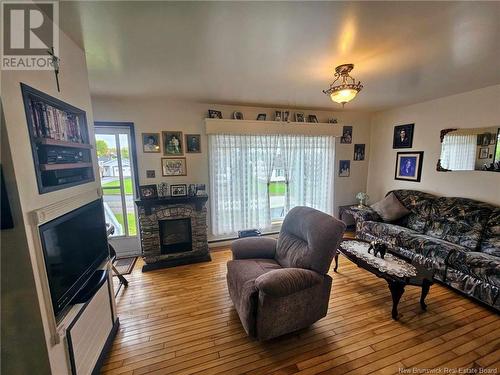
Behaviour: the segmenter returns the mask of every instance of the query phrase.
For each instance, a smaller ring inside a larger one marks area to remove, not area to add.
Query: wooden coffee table
[[[433,282],[433,276],[434,272],[420,265],[411,264],[408,260],[402,258],[391,253],[387,253],[383,259],[367,252],[370,242],[357,239],[345,239],[340,243],[338,251],[335,257],[335,264],[334,271],[337,272],[339,252],[356,265],[381,278],[387,281],[393,299],[392,316],[394,320],[398,320],[398,312],[397,307],[407,285],[416,286],[421,287],[421,293],[420,304],[422,309],[426,311],[425,299]]]

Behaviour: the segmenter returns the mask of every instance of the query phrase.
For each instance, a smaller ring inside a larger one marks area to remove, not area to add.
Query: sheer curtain
[[[255,228],[267,229],[271,227],[271,221],[268,184],[271,177],[275,152],[277,145],[277,135],[233,135],[217,134],[209,136],[210,158],[211,204],[211,217],[212,231],[214,235],[232,234],[242,229]]]
[[[281,146],[283,150],[285,169],[285,176],[287,184],[286,211],[296,206],[309,206],[330,214],[333,212],[333,188],[334,152],[335,138],[330,136],[281,135]]]
[[[209,134],[211,199],[211,219],[212,233],[216,236],[233,234],[242,229],[257,228],[265,230],[271,227],[270,197],[269,186],[276,158],[279,154],[283,161],[286,187],[285,204],[285,212],[297,205],[309,206],[331,214],[333,212],[333,203],[334,137],[326,136],[282,135],[241,135]]]
[[[441,159],[441,166],[447,169],[456,170],[474,170],[476,155],[476,147],[477,135],[472,134],[468,135],[446,134],[442,142]]]

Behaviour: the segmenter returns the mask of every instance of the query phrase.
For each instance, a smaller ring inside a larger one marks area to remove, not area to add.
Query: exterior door
[[[137,216],[135,201],[137,188],[136,184],[135,147],[132,124],[108,123],[95,123],[96,148],[98,159],[106,221],[115,227],[115,231],[109,241],[116,251],[118,257],[141,255],[141,248],[138,235]]]

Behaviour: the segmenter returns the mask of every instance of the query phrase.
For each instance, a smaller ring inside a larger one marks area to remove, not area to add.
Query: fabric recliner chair
[[[327,273],[345,230],[345,224],[329,215],[308,207],[294,207],[285,217],[278,240],[266,237],[252,237],[235,240],[232,244],[233,259],[227,263],[227,281],[229,293],[245,330],[247,334],[260,340],[266,340],[307,327],[325,316],[327,312],[332,280]]]

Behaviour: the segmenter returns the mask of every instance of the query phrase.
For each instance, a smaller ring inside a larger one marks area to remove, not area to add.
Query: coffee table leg
[[[422,289],[421,293],[420,304],[422,309],[425,310],[427,309],[427,305],[425,303],[425,299],[430,289],[430,286],[433,284],[428,280],[423,280]]]
[[[395,320],[399,319],[398,318],[398,309],[397,311],[398,304],[404,292],[404,285],[400,283],[394,282],[390,282],[388,281],[390,292],[391,290],[392,300],[393,300],[392,317]]]
[[[338,251],[335,256],[335,263],[334,272],[337,272],[338,266],[338,262],[339,256]]]

